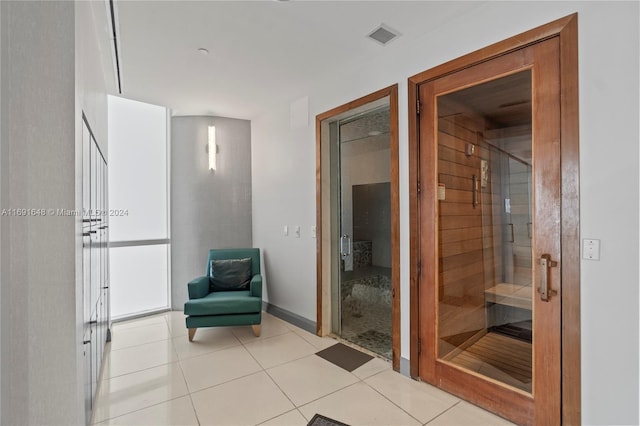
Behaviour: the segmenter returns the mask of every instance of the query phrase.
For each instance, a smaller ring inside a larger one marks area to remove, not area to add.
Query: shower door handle
[[[548,254],[543,254],[540,259],[541,271],[541,284],[538,290],[540,297],[542,301],[549,301],[550,297],[557,294],[557,291],[550,289],[550,267],[557,267],[557,262],[551,260],[551,256]]]
[[[347,234],[343,234],[340,240],[340,248],[341,254],[343,258],[349,256],[351,253],[351,239]]]

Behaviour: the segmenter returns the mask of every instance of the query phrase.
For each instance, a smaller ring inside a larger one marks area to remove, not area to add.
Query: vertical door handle
[[[557,294],[557,291],[550,289],[550,267],[557,267],[557,262],[552,260],[550,254],[543,254],[540,259],[541,271],[541,284],[538,290],[540,297],[542,301],[549,301],[550,297]]]
[[[340,243],[340,249],[342,257],[345,257],[351,254],[351,238],[346,234],[345,234],[341,236]]]

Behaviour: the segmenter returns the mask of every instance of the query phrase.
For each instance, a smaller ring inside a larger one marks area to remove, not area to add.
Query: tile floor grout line
[[[162,318],[165,320],[164,323],[169,337],[167,338],[160,339],[138,344],[117,349],[111,349],[111,351],[117,351],[130,348],[132,347],[136,347],[151,343],[155,343],[159,341],[166,340],[172,340],[173,336],[171,332],[171,328],[166,321],[166,318]],[[122,330],[123,331],[141,329],[139,328],[154,326],[162,323],[155,323],[153,324],[139,326],[129,327]],[[113,323],[111,329],[112,338],[118,335],[117,330],[118,329],[114,329]]]
[[[263,367],[265,370],[274,368],[282,366],[292,362],[300,360],[307,357],[311,355],[315,355],[315,353],[311,353],[313,354],[305,355],[301,356],[282,363],[267,367]],[[261,366],[262,368],[262,364],[260,364]]]
[[[91,425],[103,423],[107,421],[135,413],[136,412],[159,405],[165,403],[187,396],[191,397],[189,391],[186,381],[185,377],[180,365],[179,366],[185,386],[186,391],[187,389],[187,394],[179,396],[162,401],[131,411],[121,414],[117,416],[105,418],[98,423],[92,421]],[[178,360],[173,362],[167,363],[152,367],[145,368],[111,378],[106,379],[102,377],[98,384],[98,393],[101,388],[103,383],[114,378],[124,377],[124,376],[148,370],[165,365],[169,365],[174,363],[178,363]],[[98,402],[98,398],[105,398],[101,392],[97,394],[96,393],[95,402]],[[110,363],[111,350],[108,355]],[[175,349],[172,344],[172,348],[175,352]],[[104,359],[103,362],[107,362]],[[196,417],[197,419],[197,412]],[[195,407],[194,410],[195,413]]]
[[[309,356],[310,355],[304,355],[300,357],[290,360],[280,364],[272,365],[274,366],[265,367],[254,357],[250,350],[246,347],[245,343],[241,341],[241,343],[247,351],[254,359],[263,370],[274,368]],[[301,339],[306,343],[311,346],[315,349],[317,349],[315,346],[305,340],[301,336],[297,336],[297,334],[292,330],[290,330],[285,333],[278,335],[262,339],[258,341],[254,342],[250,342],[249,344],[253,344],[277,337],[283,336],[289,333],[292,333]]]
[[[185,361],[192,360],[219,352],[223,351],[224,350],[231,349],[242,345],[238,344],[237,345],[225,346],[220,348],[214,349],[209,352],[208,352],[201,354],[181,358],[179,354],[178,357],[179,361]]]
[[[178,366],[180,370],[185,386],[187,390],[187,394],[196,418],[198,425],[202,425],[201,424],[194,402],[193,403],[192,393],[189,388],[184,371],[180,362],[178,360]],[[174,352],[175,350],[175,345],[174,347]],[[173,341],[172,344],[173,346]]]
[[[103,423],[112,420],[125,416],[150,408],[169,402],[188,396],[189,394],[182,395],[162,401],[143,407],[135,409],[134,410],[111,417],[102,419],[100,422],[95,422],[89,424],[92,426],[96,425],[98,426]]]
[[[348,385],[342,387],[298,406],[294,403],[275,381],[268,372],[266,368],[264,370],[272,380],[298,410],[302,407],[341,391],[358,383],[358,381],[364,382],[364,380],[354,374],[353,371],[349,371],[345,370],[358,380],[357,381]],[[312,354],[295,359],[289,361],[281,364],[270,367],[268,368],[270,369],[283,366],[289,363],[305,358],[313,356],[317,356],[317,352],[312,353]],[[303,337],[298,335],[309,344],[318,350],[318,352],[322,350],[314,345],[310,342],[306,341]],[[318,357],[331,364],[341,369],[343,368],[336,365],[321,357]],[[367,377],[368,378],[383,372],[384,370]],[[289,330],[295,334],[295,330]],[[256,360],[261,366],[263,365],[259,363],[256,358]],[[337,339],[336,343],[340,343]],[[250,351],[247,349],[248,353]],[[306,419],[304,415],[302,416]],[[366,361],[368,362],[372,360]]]
[[[265,368],[264,372],[270,379],[281,392],[287,399],[293,405],[294,409],[297,409],[297,405],[293,402],[289,396],[280,386],[275,380],[269,373]],[[280,415],[284,414],[286,413],[282,413]],[[279,415],[274,417],[274,418],[279,416]],[[266,420],[267,421],[271,419]]]
[[[425,426],[432,422],[446,413],[451,410],[462,402],[462,400],[458,400],[457,402],[450,407],[430,419],[425,423],[423,423],[423,426]]]
[[[167,365],[173,364],[179,362],[178,358],[174,361],[167,362],[160,364],[156,365],[135,370],[130,372],[125,373],[115,376],[101,379],[103,380],[101,381],[106,381],[114,379],[121,378],[125,376],[141,372],[149,370]]]
[[[267,337],[255,337],[255,339],[251,340],[247,339],[247,343],[250,344],[262,342],[271,339],[285,335],[289,333],[294,333],[293,330],[287,330],[286,332]],[[232,332],[237,339],[245,346],[245,342],[232,331]]]
[[[111,324],[111,328],[116,330],[119,329],[126,330],[133,329],[160,324],[163,322],[157,321],[151,322],[147,324],[138,325],[130,324],[126,323],[128,322],[123,321],[113,322],[112,320]],[[140,317],[143,319],[149,319],[151,318]],[[135,320],[126,320],[129,321],[137,321]],[[163,323],[167,324],[166,321]]]
[[[261,422],[256,424],[256,426],[259,426],[264,424],[265,423],[275,419],[281,416],[285,415],[294,411],[298,411],[297,408],[294,407],[294,408],[285,412],[270,418],[265,420]],[[302,417],[306,419],[307,418],[300,413],[302,416]]]
[[[364,380],[362,380],[362,382],[374,391],[387,400],[406,414],[418,422],[418,424],[422,425],[423,423],[418,419],[410,413],[408,412],[388,397],[369,384]]]
[[[260,373],[260,371],[254,371],[254,372],[242,375],[232,379],[227,380],[223,382],[219,383],[200,389],[194,390],[190,390],[188,386],[187,384],[187,388],[190,394],[194,393],[198,393],[207,390],[226,384],[230,383],[237,380],[241,379]]]
[[[364,382],[364,381],[369,379],[386,372],[390,370],[389,369],[386,369],[379,371],[372,374],[368,376],[361,378],[360,378],[357,376],[360,380]],[[391,369],[393,372],[392,368]]]
[[[127,349],[136,348],[149,344],[156,343],[163,341],[168,341],[173,339],[170,338],[166,338],[162,339],[146,342],[120,348],[111,349],[110,352],[115,352]]]
[[[179,361],[193,360],[194,359],[210,355],[214,353],[233,348],[243,345],[240,341],[238,344],[227,346],[213,350],[210,352],[205,353],[192,356],[185,358],[180,358],[180,355],[178,355],[176,350],[176,354],[177,356]],[[174,345],[174,351],[175,349],[175,343]],[[183,337],[187,337],[186,335]],[[188,342],[191,343],[193,342]]]
[[[305,416],[300,410],[297,406],[296,409],[300,415],[304,418],[306,422],[308,422],[311,420]]]
[[[151,327],[156,326],[160,324],[169,325],[164,317],[161,322],[159,316],[158,319],[152,318],[144,318],[143,316],[142,320],[147,321],[147,323],[139,324],[119,322],[111,322],[111,327],[112,329],[125,331],[145,327]],[[150,320],[153,319],[153,321]]]
[[[252,358],[260,367],[264,373],[265,373],[276,386],[291,403],[294,407],[295,410],[296,406],[292,401],[291,401],[289,397],[280,387],[262,365],[256,358],[246,347],[242,341],[236,336],[241,343],[243,347]],[[263,423],[272,419],[268,419],[263,422],[260,423]],[[277,415],[273,418],[278,417]],[[282,413],[280,415],[284,414],[286,413]],[[269,338],[264,338],[267,339]]]
[[[192,393],[199,392],[216,387],[223,384],[229,383],[235,380],[253,375],[258,373],[260,371],[256,371],[251,373],[234,378],[202,389],[190,391],[188,392]],[[240,345],[236,345],[224,349],[230,349],[234,347],[241,346],[243,347],[256,363],[261,370],[266,372],[266,369],[262,365],[253,355],[246,347],[244,343],[239,339],[232,329],[231,331],[234,336],[240,343]],[[211,353],[205,354],[185,359],[185,360],[189,360],[200,357],[213,354]],[[278,336],[273,336],[268,338],[264,338],[263,340],[269,339]],[[179,364],[184,360],[178,360]],[[187,388],[189,389],[188,383]]]
[[[232,332],[235,336],[240,342],[243,348],[251,357],[264,372],[265,370],[265,369],[262,365],[251,352],[246,346],[244,342],[232,331]],[[265,340],[270,338],[272,337],[270,337],[262,339]],[[261,323],[260,325],[262,325],[262,320]]]
[[[302,407],[306,406],[319,400],[327,397],[341,391],[357,384],[359,382],[357,381],[348,385],[347,385],[323,395],[312,400],[304,403],[296,407],[298,409]]]
[[[296,408],[299,408],[306,405],[333,394],[349,387],[356,384],[358,382],[351,383],[340,388],[330,392],[317,398],[311,400],[300,405],[296,405],[280,387],[273,377],[268,373],[266,368],[265,371],[278,387],[292,403]],[[285,365],[308,357],[317,356],[317,354],[316,353],[284,363],[277,366],[271,367],[268,369],[272,369],[277,367],[281,367]],[[320,357],[319,358],[338,368],[342,368],[337,366],[334,364]],[[357,376],[353,375],[356,379],[361,380]]]
[[[329,393],[299,406],[294,403],[286,393],[278,384],[275,380],[269,373],[266,368],[264,368],[248,349],[245,348],[254,359],[263,369],[263,370],[285,396],[292,404],[295,408],[299,410],[299,408],[303,406],[318,400],[348,387],[358,382],[356,382]],[[314,353],[298,358],[289,361],[281,364],[270,367],[268,368],[270,369],[282,366],[301,359],[313,356],[317,354],[315,351]],[[306,416],[302,415],[302,411],[299,411],[302,417],[306,419]],[[294,330],[290,330],[288,331],[295,334]],[[308,342],[307,343],[317,349],[315,346]],[[299,337],[304,340],[301,336],[297,336]]]

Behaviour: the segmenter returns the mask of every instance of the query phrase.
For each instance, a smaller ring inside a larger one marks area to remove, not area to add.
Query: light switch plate
[[[582,257],[586,260],[593,260],[600,261],[600,239],[583,239],[583,252]]]
[[[289,226],[285,225],[284,224],[283,231],[284,236],[288,236],[288,227]]]
[[[316,238],[317,237],[316,232],[317,232],[316,229],[317,229],[315,225],[313,226],[311,226],[311,236],[312,238]]]

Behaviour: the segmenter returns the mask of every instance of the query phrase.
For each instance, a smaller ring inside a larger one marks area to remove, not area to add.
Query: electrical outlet
[[[316,226],[311,226],[311,237],[315,239],[316,238],[317,238],[316,232],[317,234],[317,230]]]
[[[302,233],[300,233],[301,229],[300,231],[300,226],[296,226],[295,229],[295,236],[296,238],[300,238],[300,234]]]

